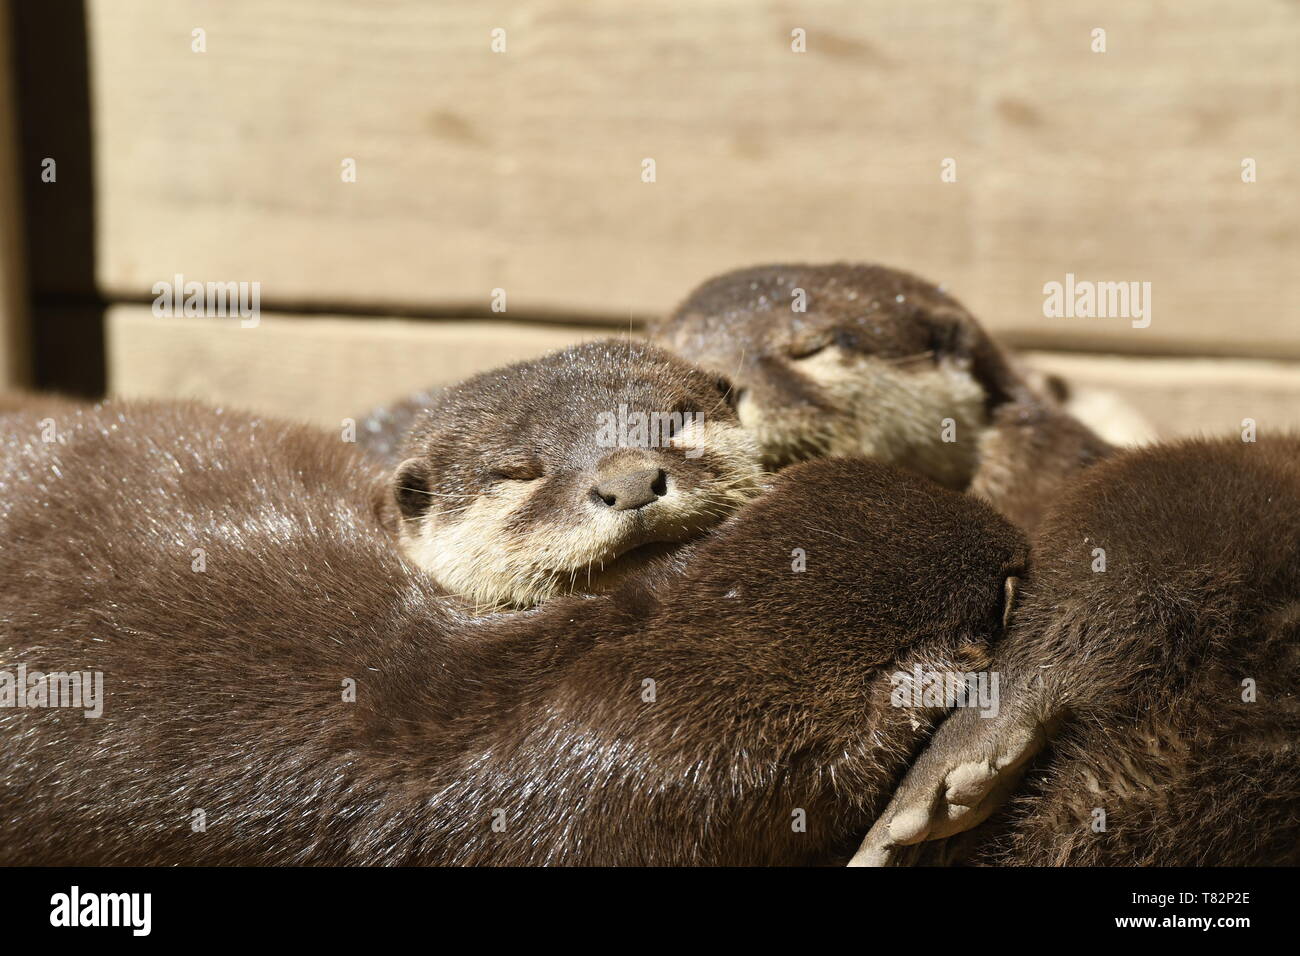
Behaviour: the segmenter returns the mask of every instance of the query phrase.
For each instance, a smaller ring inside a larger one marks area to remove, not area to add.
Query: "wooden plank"
[[[1300,129],[1300,7],[1271,0],[1192,0],[1153,7],[1112,0],[1086,5],[940,0],[678,0],[650,5],[611,0],[438,4],[401,0],[363,9],[346,0],[225,0],[221,3],[89,0],[98,189],[99,285],[113,297],[144,300],[152,283],[179,273],[202,280],[261,280],[266,303],[283,309],[344,303],[365,312],[409,308],[483,314],[493,288],[506,288],[514,312],[621,318],[667,310],[697,281],[730,267],[775,260],[877,260],[906,267],[946,284],[990,324],[1023,343],[1138,352],[1203,351],[1300,357],[1296,286],[1283,280],[1300,254],[1297,136]],[[1154,322],[1133,330],[1122,320],[1044,319],[1042,286],[1071,272],[1084,279],[1152,281]],[[1108,52],[1089,52],[1092,27],[1108,28]],[[1258,183],[1240,182],[1241,158],[1258,160]],[[506,28],[507,52],[491,53],[489,32]],[[657,182],[640,182],[642,158],[657,160]],[[939,181],[944,157],[957,159],[957,182]],[[791,52],[792,29],[807,30],[807,53]],[[340,162],[357,160],[357,182],[341,182]],[[191,52],[191,30],[206,29],[206,53]]]
[[[1060,4],[1015,0],[1005,6],[998,69],[989,75],[988,154],[972,173],[979,222],[977,259],[985,265],[974,301],[990,324],[1016,332],[1019,343],[1095,351],[1279,355],[1300,356],[1300,288],[1287,280],[1300,256],[1300,6],[1257,0],[1225,6],[1217,2]],[[1151,282],[1151,326],[1136,329],[1128,318],[1044,318],[1043,286],[1064,281],[1068,272],[1081,280]],[[1256,162],[1257,182],[1242,182],[1242,160]],[[1105,53],[1092,52],[1093,29],[1105,29]]]
[[[90,0],[100,194],[101,286],[115,297],[140,298],[157,281],[178,272],[200,279],[261,280],[266,300],[291,309],[295,303],[341,303],[378,310],[422,304],[482,311],[493,288],[507,288],[512,310],[623,317],[661,312],[712,272],[773,259],[880,258],[944,278],[971,278],[969,198],[939,183],[939,159],[977,146],[978,79],[986,68],[997,3],[763,2],[712,0],[640,5],[614,0],[433,4],[408,0],[363,9],[342,0],[244,0],[198,5],[147,0]],[[507,29],[507,53],[491,53],[489,30]],[[207,54],[190,52],[191,29],[206,28]],[[340,182],[340,161],[357,159],[357,182]],[[806,29],[808,53],[791,52],[791,30]],[[656,159],[656,183],[641,182],[641,162]]]
[[[190,397],[328,425],[429,386],[454,382],[477,371],[528,358],[589,338],[619,334],[618,329],[507,322],[461,321],[415,322],[380,318],[296,317],[263,314],[257,327],[242,328],[237,319],[157,318],[148,307],[119,306],[108,309],[106,331],[110,394],[167,398]]]
[[[1111,414],[1121,428],[1136,430],[1135,418],[1150,423],[1154,438],[1172,438],[1200,435],[1239,435],[1245,418],[1256,421],[1259,435],[1288,431],[1300,433],[1300,363],[1216,358],[1149,358],[1034,352],[1022,353],[1022,360],[1033,369],[1062,376],[1076,392],[1084,392],[1085,408],[1077,412],[1101,431]]]
[[[13,53],[10,35],[11,13],[8,0],[0,0],[0,388],[13,388],[31,383],[30,343],[22,207],[20,194],[18,126],[13,85]]]
[[[429,386],[455,381],[479,371],[601,335],[627,334],[627,330],[531,323],[499,323],[468,320],[417,322],[375,318],[311,317],[264,314],[257,328],[241,328],[236,320],[155,318],[146,307],[120,306],[109,309],[106,335],[112,393],[158,397],[194,397],[332,425],[369,407]],[[1144,358],[1034,352],[1020,356],[1031,369],[1062,376],[1084,401],[1081,412],[1094,426],[1146,437],[1237,433],[1243,418],[1255,418],[1262,434],[1287,428],[1300,430],[1300,363],[1247,360]]]

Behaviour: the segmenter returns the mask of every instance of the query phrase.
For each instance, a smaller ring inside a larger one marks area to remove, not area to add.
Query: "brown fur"
[[[983,722],[970,711],[951,716],[904,783],[886,819],[904,804],[934,814],[932,831],[942,835],[945,806],[929,811],[931,796],[956,780],[953,767],[978,768],[1015,727],[1041,727],[1052,742],[1035,760],[1010,807],[950,843],[975,863],[1071,866],[1275,865],[1300,863],[1300,492],[1300,437],[1249,442],[1197,440],[1118,455],[1083,474],[1046,518],[1033,544],[1033,567],[1011,630],[993,665],[1003,673],[1004,721]],[[1242,701],[1244,678],[1257,682],[1257,701]],[[902,813],[900,832],[914,832],[918,816]],[[1096,807],[1106,813],[1105,832],[1091,830]],[[1095,547],[1105,550],[1106,571],[1093,571]],[[949,801],[980,809],[949,789]]]
[[[905,467],[957,488],[968,488],[1030,530],[1065,481],[1112,448],[1062,409],[1051,397],[1037,394],[968,310],[940,288],[909,274],[882,266],[842,264],[824,265],[770,265],[738,270],[710,279],[694,291],[671,316],[651,329],[652,339],[736,381],[742,423],[756,431],[771,466],[828,454],[862,454]],[[948,417],[957,423],[955,443],[941,442],[941,421]],[[794,289],[807,293],[807,312],[792,311]]]
[[[397,465],[402,459],[407,438],[418,419],[437,403],[441,389],[428,389],[410,395],[389,404],[370,409],[360,417],[356,436],[358,448],[392,467]]]
[[[773,393],[766,403],[783,407],[819,403],[816,386],[799,373],[787,360],[826,346],[896,360],[937,361],[945,357],[960,359],[983,387],[991,407],[1010,398],[1021,386],[1001,352],[961,303],[933,284],[903,271],[875,265],[839,263],[825,265],[785,264],[750,267],[716,276],[696,288],[668,319],[651,330],[652,337],[707,366],[735,371],[738,386]],[[798,287],[808,293],[807,312],[792,312],[792,292]]]
[[[1077,475],[1116,450],[1060,406],[1030,396],[1000,404],[992,413],[990,426],[979,438],[979,465],[971,479],[968,492],[991,503],[1009,520],[1029,532],[1033,532],[1044,515]]]
[[[595,599],[560,599],[534,611],[476,619],[458,615],[397,550],[355,488],[367,466],[356,450],[324,432],[191,406],[111,403],[62,420],[56,445],[28,437],[31,420],[6,419],[13,436],[0,453],[0,667],[103,670],[107,702],[100,720],[65,710],[0,710],[0,862],[58,864],[595,863],[827,863],[845,860],[937,715],[889,707],[887,673],[897,666],[968,670],[986,659],[985,642],[999,627],[1003,577],[1024,558],[1021,536],[981,504],[874,463],[825,460],[788,470],[773,490],[697,547],[681,571]],[[791,550],[807,550],[808,572],[791,572]],[[357,703],[342,701],[343,680],[357,681]],[[192,571],[193,548],[206,549],[206,572]],[[791,827],[796,808],[807,813],[807,833]],[[206,811],[206,831],[191,828],[195,809]],[[657,682],[656,701],[643,700],[646,679]]]
[[[414,423],[392,483],[398,532],[408,557],[471,606],[489,609],[528,606],[562,594],[601,592],[711,528],[763,489],[766,478],[751,437],[741,428],[729,400],[731,384],[645,342],[612,339],[588,343],[480,374],[442,391]],[[602,421],[637,414],[660,416],[645,434],[613,434]],[[668,415],[677,415],[677,431],[663,421]]]
[[[985,861],[1056,865],[1224,865],[1300,863],[1300,491],[1300,440],[1267,438],[1257,443],[1199,441],[1133,453],[1086,474],[1045,523],[1034,549],[1043,556],[1006,657],[1014,673],[1041,673],[1045,697],[1063,710],[1065,725],[1043,767],[1031,774],[1008,834],[980,852]],[[1107,832],[1094,834],[1088,827],[1094,806],[1106,809]],[[1107,572],[1091,572],[1092,547],[1106,548]],[[1242,702],[1242,679],[1250,677],[1259,685],[1255,703]]]

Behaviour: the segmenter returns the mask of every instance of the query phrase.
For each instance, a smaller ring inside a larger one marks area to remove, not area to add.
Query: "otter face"
[[[860,455],[906,467],[951,487],[964,487],[977,465],[977,433],[988,423],[988,411],[1018,385],[996,347],[960,303],[933,286],[907,274],[876,266],[823,266],[766,266],[724,274],[701,285],[669,318],[651,330],[652,340],[734,380],[738,391],[737,407],[741,423],[756,435],[767,467],[776,469],[798,460],[825,456]]]
[[[648,344],[612,340],[587,344],[477,376],[447,390],[415,426],[391,485],[400,518],[399,538],[408,557],[450,591],[482,607],[523,607],[570,592],[594,593],[608,590],[625,576],[704,533],[763,489],[764,475],[753,439],[741,426],[730,402],[731,384]]]

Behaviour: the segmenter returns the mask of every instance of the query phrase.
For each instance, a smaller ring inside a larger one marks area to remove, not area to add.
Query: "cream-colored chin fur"
[[[954,361],[901,363],[843,351],[833,346],[793,366],[814,381],[839,414],[794,413],[778,408],[763,408],[747,393],[738,407],[742,423],[756,434],[765,456],[771,461],[816,456],[862,456],[906,467],[953,487],[965,486],[978,462],[978,440],[987,423],[984,391],[965,367]],[[944,441],[945,433],[953,434],[955,441]],[[952,428],[946,428],[944,419],[952,419]]]
[[[573,504],[580,511],[531,527],[524,533],[509,527],[511,516],[526,503],[537,482],[504,482],[472,501],[465,510],[444,517],[434,508],[422,519],[403,523],[400,538],[405,555],[447,590],[482,611],[530,606],[564,593],[593,593],[615,583],[604,567],[619,554],[648,542],[689,540],[716,524],[762,491],[766,478],[753,437],[736,425],[708,422],[685,428],[674,444],[707,450],[712,460],[724,462],[730,469],[693,489],[684,490],[669,477],[669,494],[638,512],[617,512],[584,499]]]

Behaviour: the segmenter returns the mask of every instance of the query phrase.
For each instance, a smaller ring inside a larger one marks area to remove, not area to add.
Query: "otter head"
[[[671,316],[651,329],[651,339],[707,367],[731,376],[737,388],[737,407],[741,423],[755,434],[768,467],[779,468],[799,459],[838,455],[860,455],[906,467],[951,487],[963,488],[977,465],[977,434],[986,426],[990,409],[1014,396],[1023,387],[993,343],[962,305],[936,287],[908,274],[877,266],[835,264],[755,267],[724,274],[699,286]]]
[[[589,343],[476,376],[444,391],[414,426],[391,484],[401,542],[408,557],[450,591],[481,607],[524,607],[563,593],[606,591],[629,573],[704,533],[761,490],[764,476],[753,439],[740,425],[731,401],[731,384],[655,347],[637,342],[612,340]]]

